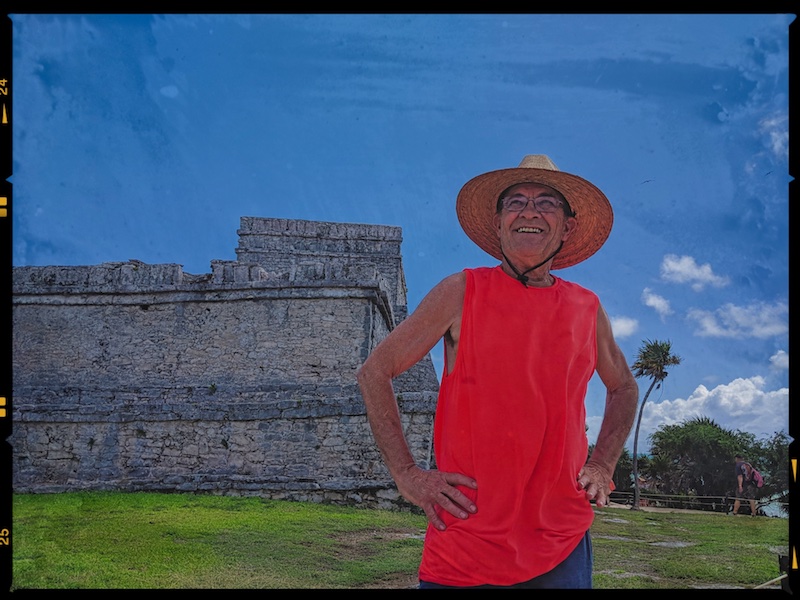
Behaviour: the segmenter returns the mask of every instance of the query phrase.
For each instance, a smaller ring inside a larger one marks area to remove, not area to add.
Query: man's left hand
[[[584,466],[579,473],[577,478],[578,482],[585,491],[587,500],[595,500],[597,507],[603,507],[607,505],[610,500],[610,494],[614,487],[611,475],[604,468],[590,460]]]

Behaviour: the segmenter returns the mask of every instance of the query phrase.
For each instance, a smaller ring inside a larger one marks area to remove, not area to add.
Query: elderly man
[[[431,290],[415,310],[376,347],[359,370],[358,379],[376,442],[401,495],[424,511],[429,521],[419,573],[420,588],[515,587],[546,588],[591,588],[592,552],[589,530],[595,514],[590,501],[604,507],[613,488],[612,475],[632,425],[638,399],[638,386],[613,336],[608,318],[595,293],[550,273],[585,260],[601,247],[609,235],[614,216],[606,196],[587,180],[558,170],[547,156],[529,154],[517,168],[492,171],[473,178],[460,190],[455,209],[464,232],[480,247],[501,262],[498,266],[464,270],[445,278]],[[445,359],[434,427],[435,470],[417,466],[405,439],[391,381],[426,355],[443,337]],[[584,402],[588,382],[596,370],[607,391],[604,416],[592,456],[588,457]]]

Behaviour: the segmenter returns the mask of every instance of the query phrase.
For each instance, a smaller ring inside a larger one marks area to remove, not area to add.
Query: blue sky
[[[402,226],[402,249],[411,311],[438,280],[463,268],[497,264],[462,233],[454,211],[456,194],[467,179],[490,170],[516,166],[525,154],[548,154],[560,168],[591,180],[607,194],[615,211],[615,225],[605,246],[587,262],[555,273],[596,291],[611,318],[616,338],[631,364],[644,340],[669,340],[682,361],[647,401],[639,447],[656,427],[699,416],[761,436],[788,429],[788,154],[789,30],[794,14],[323,15],[67,15],[13,14],[13,265],[88,265],[135,259],[150,263],[179,263],[190,274],[210,273],[210,260],[234,260],[239,220],[245,215]],[[595,378],[586,397],[590,442],[595,440],[604,405],[604,390]],[[442,344],[432,349],[433,362],[441,373]]]

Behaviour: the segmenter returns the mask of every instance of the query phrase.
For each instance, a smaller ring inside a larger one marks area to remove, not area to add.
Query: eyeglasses
[[[532,202],[535,209],[541,213],[552,213],[558,210],[563,210],[563,203],[558,199],[551,196],[541,196],[534,198],[529,198],[523,195],[513,195],[515,196],[506,197],[501,200],[503,207],[510,212],[520,212],[526,208],[529,202]]]

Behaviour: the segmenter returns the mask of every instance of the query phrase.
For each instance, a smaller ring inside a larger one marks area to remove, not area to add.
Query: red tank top
[[[466,269],[466,285],[457,355],[452,372],[443,374],[434,426],[434,448],[438,470],[464,473],[476,479],[478,490],[460,489],[477,503],[478,512],[461,521],[440,508],[439,512],[447,527],[443,532],[428,526],[419,573],[422,580],[447,585],[466,586],[486,584],[509,585],[529,580],[554,568],[576,547],[593,522],[593,510],[576,478],[587,458],[588,442],[585,430],[585,394],[596,365],[596,321],[599,302],[594,292],[556,277],[554,285],[543,289],[523,286],[499,267]]]

